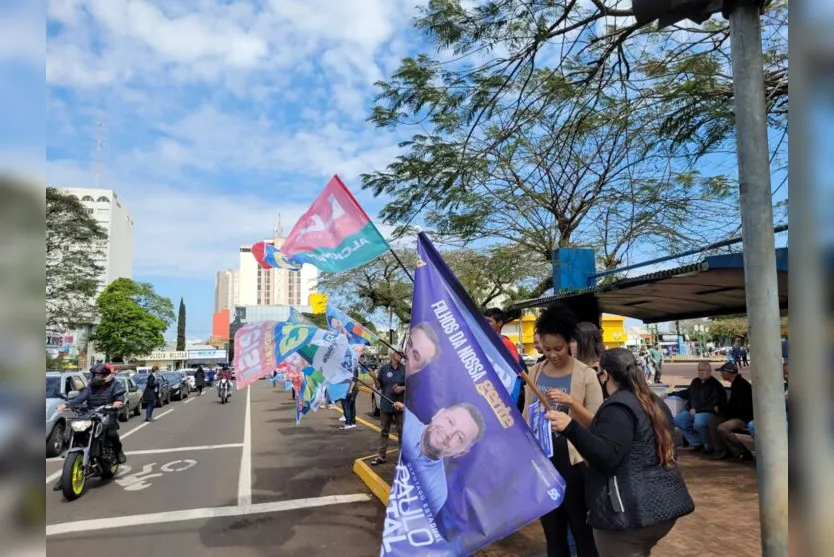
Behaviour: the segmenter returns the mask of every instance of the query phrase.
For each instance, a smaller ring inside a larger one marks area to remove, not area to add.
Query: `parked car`
[[[156,375],[157,385],[158,388],[156,406],[161,407],[171,402],[171,396],[170,385],[162,373]],[[141,391],[144,391],[148,380],[149,374],[137,374],[133,379]],[[144,408],[145,403],[144,402],[142,407]]]
[[[189,392],[194,392],[196,389],[196,381],[194,375],[197,369],[189,368],[185,368],[176,371],[180,374],[186,382],[188,386]]]
[[[60,454],[69,438],[69,431],[67,427],[66,417],[62,414],[57,412],[57,407],[78,394],[88,384],[83,374],[80,372],[46,371],[46,457],[54,457]]]
[[[131,416],[140,414],[142,407],[141,400],[142,396],[142,392],[132,377],[126,374],[118,373],[115,380],[120,382],[126,393],[126,398],[124,407],[118,416],[119,421],[125,422],[129,420]]]
[[[164,376],[170,385],[169,395],[171,399],[182,400],[188,397],[189,391],[187,383],[179,373],[175,372],[164,372],[160,375]]]

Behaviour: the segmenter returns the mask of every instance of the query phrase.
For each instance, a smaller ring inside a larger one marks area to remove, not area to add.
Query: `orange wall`
[[[230,316],[230,309],[225,309],[213,314],[212,323],[212,336],[227,340],[229,336]]]

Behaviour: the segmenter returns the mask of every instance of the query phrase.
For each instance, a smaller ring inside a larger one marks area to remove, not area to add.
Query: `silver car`
[[[142,403],[142,392],[132,377],[128,375],[123,375],[120,373],[114,379],[120,382],[126,393],[125,404],[118,416],[119,421],[124,422],[128,421],[132,415],[140,416]]]
[[[57,407],[76,395],[87,386],[87,381],[81,372],[46,371],[46,457],[54,457],[60,455],[69,437],[65,415],[57,412]]]

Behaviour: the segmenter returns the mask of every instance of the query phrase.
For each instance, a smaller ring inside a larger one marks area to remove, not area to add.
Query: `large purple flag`
[[[505,536],[559,506],[564,496],[565,483],[540,448],[517,408],[501,376],[480,343],[482,336],[473,330],[479,314],[473,315],[449,283],[458,283],[426,236],[420,233],[418,250],[421,260],[416,270],[410,335],[406,345],[406,402],[401,451],[389,497],[380,556],[465,556]],[[496,353],[502,368],[515,368],[509,354]]]

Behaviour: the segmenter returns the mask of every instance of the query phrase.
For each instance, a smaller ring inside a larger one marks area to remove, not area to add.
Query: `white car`
[[[190,391],[196,391],[196,380],[194,376],[196,369],[192,368],[183,368],[176,371],[185,373],[186,378]]]

